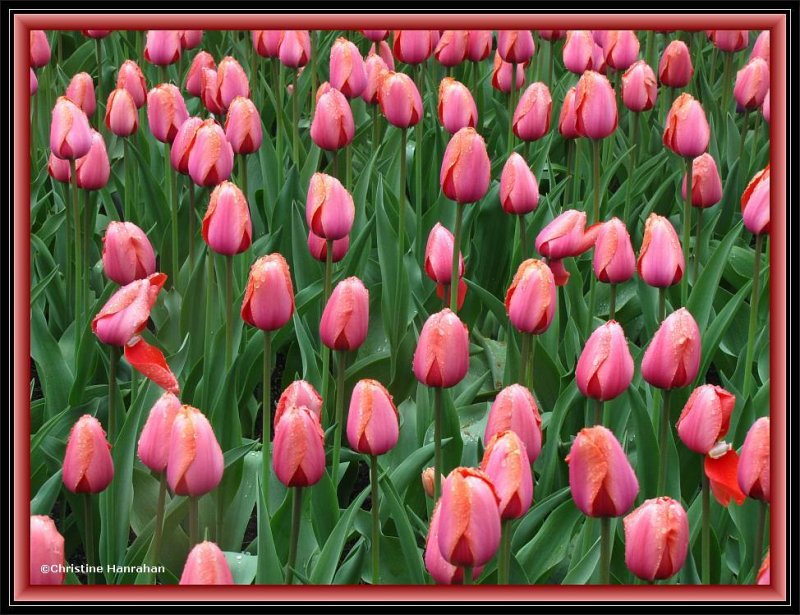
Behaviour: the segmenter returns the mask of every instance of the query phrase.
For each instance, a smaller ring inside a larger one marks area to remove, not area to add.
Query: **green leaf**
[[[384,502],[388,504],[391,516],[398,533],[400,544],[412,584],[424,584],[422,560],[410,522],[392,482],[388,474],[384,472],[379,479],[383,489]]]
[[[223,552],[231,572],[233,579],[235,585],[250,585],[256,577],[257,557],[245,553]]]
[[[548,571],[562,561],[566,555],[572,536],[574,526],[582,517],[582,513],[575,507],[574,502],[570,499],[559,506],[546,520],[532,541],[522,547],[517,554],[517,558],[527,573],[529,579],[534,583],[541,582]]]
[[[37,372],[44,393],[45,405],[45,417],[49,419],[65,408],[68,404],[68,395],[72,382],[72,375],[55,340],[50,333],[41,308],[32,305],[31,310],[31,356],[36,364]]]
[[[60,468],[56,473],[51,476],[40,488],[30,504],[30,515],[49,515],[58,496],[61,490],[62,484],[62,471]]]

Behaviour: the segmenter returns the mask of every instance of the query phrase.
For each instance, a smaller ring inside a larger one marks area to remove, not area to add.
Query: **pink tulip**
[[[386,453],[396,445],[399,437],[399,415],[391,396],[384,386],[376,380],[365,379],[359,381],[355,386],[352,393],[347,420],[347,437],[351,448],[360,453],[376,456]]]
[[[457,385],[466,375],[469,368],[469,334],[466,326],[455,313],[446,308],[440,312],[432,314],[426,321],[419,337],[413,360],[413,370],[417,380],[430,387],[448,388]]]
[[[438,116],[443,127],[451,134],[458,132],[461,128],[476,126],[478,115],[477,107],[469,90],[465,85],[450,77],[445,77],[441,82],[439,87],[438,108]]]
[[[768,164],[763,170],[759,172],[752,178],[741,197],[741,208],[745,227],[753,234],[768,234],[770,229],[770,165]]]
[[[492,31],[488,30],[470,30],[467,34],[466,58],[473,62],[479,62],[484,60],[490,55],[492,48]]]
[[[59,532],[54,522],[50,517],[43,515],[30,515],[30,585],[63,585],[66,574],[66,566],[64,546],[64,538]]]
[[[749,497],[770,503],[770,417],[761,417],[753,423],[748,432],[741,450],[738,468],[738,483],[742,491]]]
[[[666,389],[680,388],[688,385],[696,378],[699,368],[701,349],[701,340],[698,325],[687,308],[680,308],[664,320],[645,351],[641,366],[642,375],[645,381],[657,388]]]
[[[209,247],[217,253],[230,256],[244,252],[250,247],[252,240],[252,227],[249,207],[246,198],[240,189],[231,182],[225,181],[218,185],[211,194],[209,205],[202,223],[202,237]]]
[[[246,323],[265,331],[274,331],[279,329],[290,321],[294,312],[294,291],[288,264],[282,255],[278,253],[273,253],[259,258],[251,268],[241,309],[241,317]]]
[[[589,69],[602,75],[607,75],[607,65],[603,48],[596,44],[594,44],[592,54],[592,62]]]
[[[318,96],[310,131],[311,138],[318,147],[325,150],[334,151],[346,146],[352,142],[355,132],[355,127],[351,107],[346,97],[337,89],[331,87],[326,91]]]
[[[286,409],[281,418],[275,425],[275,436],[273,441],[272,464],[277,477],[286,487],[305,487],[318,483],[325,471],[324,434],[317,415],[304,406],[291,406]]]
[[[324,239],[314,234],[313,231],[309,231],[308,238],[308,247],[311,254],[315,259],[323,262],[327,262],[327,240]],[[344,237],[333,241],[332,252],[332,263],[340,262],[345,256],[349,248],[350,242],[349,234]]]
[[[493,436],[486,447],[481,463],[480,468],[488,475],[492,482],[499,500],[499,510],[502,520],[521,518],[528,510],[533,500],[534,487],[531,470],[531,463],[528,458],[524,444],[518,435],[513,431],[504,431]]]
[[[180,35],[181,49],[194,49],[201,43],[203,35],[203,30],[181,30]]]
[[[161,84],[150,90],[147,96],[147,113],[150,130],[156,139],[164,143],[172,143],[180,127],[189,116],[182,96],[177,87],[171,84]]]
[[[233,585],[234,581],[231,571],[224,554],[216,544],[207,540],[194,546],[189,553],[178,585],[201,585],[205,586],[216,585]]]
[[[663,53],[658,66],[659,80],[663,85],[674,88],[679,88],[686,87],[691,81],[694,70],[692,64],[690,51],[685,43],[679,40],[673,40],[668,44]]]
[[[640,276],[648,285],[660,288],[665,288],[678,283],[683,276],[685,268],[685,262],[679,238],[673,226],[667,218],[651,213],[646,222],[643,239],[637,262],[637,269]]]
[[[303,380],[298,380],[291,383],[281,394],[277,403],[273,423],[276,427],[286,410],[293,407],[305,407],[320,420],[321,416],[323,399],[313,386],[309,383]]]
[[[29,59],[31,68],[39,68],[48,64],[51,57],[51,50],[46,33],[42,30],[31,30],[29,37],[30,52]]]
[[[464,568],[456,566],[445,560],[439,548],[439,537],[441,520],[441,500],[436,502],[432,515],[426,541],[424,560],[427,570],[437,584],[463,584]],[[474,583],[479,577],[484,567],[480,566],[472,569],[471,577]]]
[[[382,41],[387,38],[389,34],[389,30],[361,30],[361,33],[369,40],[374,42],[378,42]]]
[[[372,44],[367,55],[378,55],[383,61],[389,70],[394,71],[395,67],[394,58],[392,54],[391,48],[385,40]]]
[[[580,79],[576,88],[575,102],[576,120],[576,128],[579,134],[594,140],[608,137],[616,130],[618,123],[618,117],[615,92],[606,77],[594,71],[586,71]]]
[[[123,286],[139,279],[144,279],[155,273],[156,263],[153,247],[144,232],[137,226],[130,222],[121,222],[111,221],[106,230],[103,240],[102,259],[105,275],[114,282]]]
[[[575,375],[577,386],[584,396],[601,401],[606,401],[616,398],[626,390],[632,381],[634,370],[634,363],[622,328],[617,322],[612,320],[598,327],[590,336],[578,360]]]
[[[567,257],[579,256],[592,247],[600,227],[595,225],[586,230],[586,212],[575,210],[566,210],[545,226],[537,236],[535,243],[536,250],[542,255],[550,260],[560,260]]]
[[[346,351],[353,351],[362,345],[368,332],[369,316],[369,294],[362,281],[355,277],[349,277],[337,284],[332,293],[324,309],[320,323],[320,339],[327,346],[333,350]]]
[[[467,127],[461,129],[452,136],[444,153],[440,175],[440,182],[444,195],[448,198],[461,204],[478,202],[486,194],[490,181],[490,163],[484,139],[472,128]]]
[[[177,414],[181,409],[182,405],[179,399],[173,393],[165,392],[152,407],[138,442],[137,455],[144,465],[154,472],[162,472],[166,469],[169,456],[170,439],[173,425]]]
[[[488,443],[494,435],[511,430],[523,441],[528,460],[533,463],[541,452],[542,444],[541,417],[534,397],[527,388],[519,384],[513,384],[502,389],[493,402],[488,415],[483,440],[484,444]]]
[[[311,178],[307,195],[306,210],[306,221],[312,232],[321,238],[333,240],[341,239],[349,234],[352,228],[355,215],[355,208],[352,196],[336,178],[323,173],[315,173]]]
[[[101,39],[107,37],[113,30],[81,30],[82,34],[87,37],[97,39]]]
[[[693,206],[703,208],[713,206],[722,199],[722,185],[716,163],[710,154],[705,153],[693,160],[692,169],[691,202]],[[682,180],[682,198],[686,199],[686,188],[687,178],[685,173]]]
[[[761,108],[762,114],[767,123],[770,123],[770,89],[767,92]]]
[[[133,99],[137,108],[141,108],[147,102],[147,88],[144,75],[140,67],[132,60],[126,60],[120,67],[116,87],[126,89]]]
[[[715,385],[706,384],[695,389],[688,399],[676,424],[677,433],[684,445],[691,450],[705,456],[724,437],[728,430],[731,415],[735,405],[735,396],[724,389]]]
[[[427,30],[395,30],[393,34],[393,55],[400,61],[409,64],[418,64],[423,62],[429,58],[437,44],[432,39],[431,32]]]
[[[215,115],[223,115],[225,111],[220,100],[217,71],[211,68],[201,67],[199,75],[199,82],[200,98],[203,105],[209,112]]]
[[[501,92],[509,94],[511,90],[512,76],[512,64],[503,61],[499,54],[495,52],[492,74],[492,87]],[[520,90],[524,84],[525,76],[525,64],[517,64],[515,74],[515,86],[516,90]]]
[[[762,105],[770,86],[769,67],[768,63],[761,58],[757,57],[749,61],[737,74],[733,93],[739,107],[746,110],[754,110]]]
[[[579,75],[592,68],[592,57],[594,46],[594,42],[590,32],[586,30],[572,30],[567,32],[566,41],[563,48],[562,57],[565,66],[569,71]]]
[[[53,155],[57,158],[67,160],[72,160],[80,158],[88,154],[92,144],[92,136],[87,116],[83,112],[75,103],[68,98],[63,96],[58,98],[53,109],[50,133],[50,148]]]
[[[279,45],[278,54],[281,64],[290,68],[298,68],[306,65],[309,61],[312,53],[309,32],[305,30],[287,30],[283,32]]]
[[[425,252],[425,271],[430,279],[439,284],[450,285],[452,274],[452,260],[454,245],[454,238],[451,232],[438,222],[430,231]],[[459,252],[459,279],[464,273],[464,262],[463,255]]]
[[[497,35],[497,52],[505,62],[515,64],[524,64],[530,61],[534,54],[535,50],[535,46],[532,34],[529,30],[520,31],[500,30]]]
[[[770,562],[770,551],[768,548],[767,554],[757,574],[756,581],[756,585],[771,585]]]
[[[225,122],[225,135],[235,154],[247,155],[256,152],[262,143],[262,127],[260,114],[254,104],[250,99],[238,95],[230,104]]]
[[[137,131],[139,123],[138,111],[133,98],[127,90],[123,88],[117,88],[109,95],[106,107],[105,122],[107,128],[115,135],[119,137],[127,137],[133,134]]]
[[[101,342],[105,344],[120,346],[125,346],[135,335],[143,330],[149,318],[150,312],[167,277],[164,273],[155,273],[144,279],[136,280],[124,286],[115,292],[92,321],[92,330]]]
[[[366,74],[363,60],[355,44],[340,36],[334,43],[330,52],[330,80],[332,87],[339,91],[346,97],[350,99],[360,96],[366,85]]]
[[[99,132],[91,130],[91,146],[89,151],[86,156],[82,157],[76,161],[76,166],[77,184],[79,188],[86,190],[97,190],[101,189],[107,185],[110,175],[110,165],[105,143],[102,136]]]
[[[114,474],[114,467],[110,452],[111,446],[106,439],[106,435],[99,421],[89,414],[84,414],[72,427],[68,439],[62,466],[63,470],[62,479],[67,489],[73,493],[97,493],[103,491],[112,481]]]
[[[566,93],[561,108],[558,127],[559,131],[563,138],[568,139],[578,138],[580,135],[577,129],[577,118],[575,106],[576,87],[572,87]]]
[[[72,77],[66,91],[66,96],[80,108],[88,116],[92,116],[96,109],[96,102],[93,79],[87,72],[81,72]]]
[[[515,110],[512,121],[514,134],[523,141],[534,141],[543,137],[549,130],[552,101],[549,89],[545,84],[538,82],[532,84],[524,91]]]
[[[394,72],[389,72],[383,75],[378,87],[378,100],[382,113],[391,125],[401,128],[407,128],[416,124],[421,120],[423,112],[421,98],[418,90],[412,79],[406,74]]]
[[[518,330],[525,333],[538,334],[542,333],[548,329],[554,317],[557,299],[556,295],[555,280],[549,267],[542,261],[534,259],[528,259],[522,263],[517,271],[505,297],[505,305],[511,324]]]
[[[178,61],[181,55],[181,49],[180,31],[174,30],[148,30],[146,37],[146,43],[144,51],[144,59],[153,64],[160,66],[166,66],[174,63]]]
[[[606,63],[610,67],[617,70],[626,70],[635,62],[639,53],[640,45],[637,37],[634,31],[630,30],[612,30],[607,33],[605,44],[602,45]]]
[[[212,427],[207,418],[198,409],[184,404],[176,413],[170,435],[168,460],[166,470],[168,483],[173,493],[179,495],[198,497],[210,492],[218,486],[222,478],[224,470],[224,457]]]
[[[250,94],[249,80],[244,70],[237,60],[229,55],[221,60],[217,68],[217,77],[218,99],[222,109],[226,112],[235,98],[240,97],[249,98]]]
[[[209,119],[199,126],[189,153],[188,166],[189,174],[195,184],[208,187],[218,186],[230,177],[233,166],[233,149],[221,126],[213,120]]]
[[[705,113],[700,103],[687,93],[683,93],[676,99],[667,115],[664,133],[662,138],[663,144],[680,156],[695,158],[706,151],[710,138],[710,130]]]
[[[205,51],[200,51],[193,59],[191,64],[187,73],[184,87],[191,95],[200,98],[202,93],[201,82],[201,73],[204,68],[212,69],[216,69],[216,64],[211,54]]]
[[[361,94],[361,98],[368,104],[378,104],[378,94],[383,78],[389,71],[388,66],[381,56],[371,52],[365,61],[366,84],[364,89]]]
[[[622,100],[627,108],[635,112],[641,112],[653,108],[657,97],[657,83],[652,69],[643,59],[631,65],[622,77]]]
[[[551,42],[565,38],[567,31],[565,30],[536,30],[541,38],[550,42]]]
[[[502,170],[500,184],[500,203],[506,213],[517,215],[524,215],[535,210],[539,201],[539,187],[535,176],[521,155],[514,151],[509,157]]]
[[[594,44],[602,48],[605,48],[610,38],[612,31],[606,30],[592,30],[590,31]]]
[[[689,527],[686,513],[680,503],[668,497],[660,497],[648,500],[624,518],[625,548],[625,562],[629,570],[639,578],[650,581],[672,577],[682,568],[687,554],[689,538]]]
[[[31,67],[29,70],[29,82],[30,96],[33,96],[38,90],[38,80],[34,71]]]
[[[759,57],[765,61],[769,67],[770,63],[770,30],[763,30],[758,36],[755,42],[750,56],[750,60]]]
[[[627,281],[633,277],[636,265],[636,259],[628,232],[622,221],[615,217],[600,225],[595,242],[595,247],[593,261],[593,269],[598,280],[605,283],[618,284]]]
[[[464,30],[446,30],[436,46],[434,51],[434,55],[438,62],[446,67],[453,67],[463,62],[466,56],[468,32]]]
[[[434,494],[434,476],[435,476],[433,467],[428,467],[422,472],[421,476],[421,480],[423,485],[423,489],[428,497],[433,498]],[[442,482],[447,478],[441,475],[441,480]]]
[[[58,158],[51,152],[48,159],[48,174],[59,182],[66,183],[70,183],[71,179],[70,161]]]
[[[261,56],[268,58],[277,58],[279,55],[279,48],[283,32],[279,30],[256,30],[251,32],[254,50]]]
[[[205,123],[198,117],[190,117],[181,125],[175,137],[170,149],[170,160],[173,169],[185,175],[189,175],[189,159],[198,129]]]
[[[566,461],[569,466],[569,483],[573,499],[576,505],[585,515],[593,517],[616,517],[624,515],[633,504],[639,491],[639,485],[633,469],[619,442],[611,431],[601,425],[582,429],[574,440]]]
[[[726,52],[733,52],[743,50],[748,46],[749,40],[749,30],[713,30],[711,34],[711,41],[720,50]]]

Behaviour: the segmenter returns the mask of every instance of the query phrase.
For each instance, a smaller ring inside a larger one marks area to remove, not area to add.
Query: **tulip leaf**
[[[60,469],[51,476],[47,480],[40,488],[30,503],[30,515],[49,515],[60,492],[62,485],[62,470]]]
[[[254,580],[256,576],[257,562],[258,557],[244,553],[237,553],[226,551],[223,553],[232,575],[234,584],[239,585],[250,585]]]
[[[549,515],[534,538],[517,552],[517,558],[532,583],[543,582],[547,573],[555,566],[561,562],[566,555],[572,536],[574,526],[582,517],[582,513],[578,510],[571,499],[562,504]]]
[[[390,516],[397,530],[403,556],[410,578],[410,582],[421,585],[424,581],[421,555],[415,539],[413,530],[407,515],[400,501],[398,493],[395,489],[390,477],[386,472],[382,472],[379,481],[382,487],[381,493],[384,497],[379,501],[384,505],[388,505],[390,512]]]
[[[45,418],[50,419],[68,405],[68,395],[72,381],[72,375],[55,340],[48,330],[43,312],[40,307],[31,306],[31,355],[37,367],[37,374],[44,392],[45,406]]]

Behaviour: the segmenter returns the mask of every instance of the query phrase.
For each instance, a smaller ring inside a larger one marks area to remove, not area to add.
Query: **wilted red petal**
[[[158,348],[147,343],[140,337],[136,342],[125,346],[125,358],[136,370],[165,390],[174,394],[178,394],[180,389],[176,378],[169,367],[162,352]]]
[[[711,489],[718,502],[723,506],[728,506],[731,497],[738,505],[742,505],[746,497],[738,485],[737,473],[739,457],[735,450],[731,450],[717,460],[707,455],[704,464],[704,470],[710,482]]]

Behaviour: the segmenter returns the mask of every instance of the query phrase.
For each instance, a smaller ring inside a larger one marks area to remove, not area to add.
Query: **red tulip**
[[[593,139],[601,139],[609,136],[616,130],[618,123],[618,116],[616,102],[616,95],[607,78],[599,73],[592,71],[586,71],[580,79],[576,88],[575,102],[576,120],[576,129],[580,135]]]
[[[105,490],[112,480],[114,475],[114,468],[110,450],[111,446],[106,439],[106,435],[99,421],[89,414],[85,414],[73,425],[68,438],[63,464],[62,480],[67,489],[73,493],[97,493]]]
[[[459,130],[450,140],[444,153],[440,175],[442,190],[446,197],[461,204],[478,202],[485,195],[488,189],[490,180],[490,161],[488,156],[484,139],[472,128],[467,127]]]
[[[31,30],[29,37],[30,52],[29,59],[31,68],[39,68],[48,64],[51,57],[51,50],[46,33],[42,30]]]
[[[692,169],[691,202],[693,206],[702,208],[713,206],[722,199],[722,185],[716,163],[710,154],[705,153],[693,160]],[[686,199],[686,188],[687,178],[685,173],[682,182],[682,198]]]
[[[309,231],[308,238],[308,247],[311,254],[315,259],[325,263],[327,259],[327,240],[324,239],[314,234],[313,231]],[[344,237],[333,241],[332,252],[332,263],[340,262],[345,256],[349,248],[350,242],[349,234]]]
[[[211,249],[220,254],[231,255],[242,253],[250,247],[252,239],[252,227],[249,208],[246,198],[240,189],[230,182],[226,181],[218,185],[211,194],[209,205],[202,223],[202,235],[204,240]]]
[[[241,317],[246,323],[265,331],[274,331],[281,328],[290,321],[294,312],[294,291],[288,265],[283,256],[277,252],[259,258],[251,268],[241,309]]]
[[[172,143],[170,150],[170,159],[172,168],[177,171],[185,175],[189,175],[189,160],[192,148],[194,144],[196,135],[198,130],[204,123],[199,117],[194,116],[188,118],[180,127]]]
[[[275,436],[273,441],[272,464],[277,477],[286,487],[303,487],[313,485],[320,480],[325,470],[324,434],[317,416],[305,407],[290,406],[286,409],[281,418],[275,425]]]
[[[733,93],[739,107],[746,110],[754,110],[761,106],[770,87],[769,68],[768,63],[759,57],[750,60],[737,74]]]
[[[281,39],[283,34],[281,30],[256,30],[251,32],[254,50],[261,56],[268,58],[277,58],[279,55],[279,50]]]
[[[657,83],[652,69],[643,59],[631,65],[622,77],[622,100],[626,107],[632,111],[639,112],[652,109],[657,98]]]
[[[87,117],[79,107],[68,98],[63,96],[58,98],[52,112],[52,120],[50,134],[50,148],[52,153],[56,158],[68,160],[78,159],[88,154],[92,144],[92,138],[91,131]]]
[[[54,522],[50,517],[43,515],[30,515],[30,585],[62,585],[66,575],[66,566],[64,546],[64,538],[59,532]]]
[[[201,83],[201,73],[204,68],[216,70],[216,64],[211,54],[205,51],[200,51],[193,59],[191,64],[187,73],[184,87],[192,96],[201,97],[202,92]]]
[[[562,59],[567,70],[576,74],[582,74],[587,70],[592,69],[592,56],[594,47],[594,43],[591,34],[588,30],[572,30],[567,32],[565,42],[562,53]]]
[[[180,127],[189,116],[182,96],[177,87],[171,84],[161,84],[150,90],[147,96],[147,113],[150,130],[155,138],[164,143],[172,143]]]
[[[337,89],[331,87],[326,91],[318,96],[310,131],[311,138],[318,147],[331,151],[335,151],[351,143],[355,133],[355,127],[351,107],[346,97]]]
[[[290,68],[298,68],[306,65],[311,57],[311,46],[309,32],[305,30],[287,30],[283,31],[278,50],[278,54],[281,64]]]
[[[31,67],[29,70],[29,76],[30,96],[33,96],[38,90],[38,80],[34,71]]]
[[[756,581],[756,585],[771,585],[770,564],[770,551],[768,548],[767,554],[757,574]]]
[[[399,415],[391,396],[384,386],[376,380],[365,379],[359,381],[355,386],[352,393],[347,420],[347,437],[351,448],[359,453],[378,456],[386,453],[396,445],[399,437]]]
[[[616,321],[612,320],[596,328],[587,341],[577,363],[575,377],[578,388],[584,396],[601,401],[606,401],[616,398],[626,390],[632,381],[634,370],[634,363],[622,328]]]
[[[512,75],[512,64],[503,61],[499,54],[495,52],[492,74],[492,87],[508,95],[511,91]],[[525,78],[525,64],[516,64],[515,85],[516,90],[520,90],[524,84]]]
[[[230,56],[226,56],[220,62],[217,68],[217,77],[218,99],[222,109],[226,112],[235,98],[240,97],[249,98],[250,94],[249,80],[244,70],[237,60]]]
[[[513,384],[502,389],[493,402],[488,415],[483,440],[487,444],[495,434],[511,430],[522,440],[529,462],[533,463],[541,452],[542,444],[541,417],[534,397],[527,388],[519,384]]]
[[[121,222],[111,221],[106,229],[103,239],[102,261],[105,275],[110,279],[120,285],[125,285],[139,279],[144,279],[155,273],[156,263],[153,247],[144,232],[137,226],[130,222]]]
[[[66,96],[80,108],[88,116],[92,116],[96,109],[96,102],[93,79],[87,72],[82,72],[74,75],[68,85],[66,92]]]
[[[473,62],[479,62],[485,59],[490,55],[492,48],[492,31],[488,30],[470,30],[467,34],[466,58]]]
[[[691,81],[694,70],[692,65],[691,56],[689,49],[683,41],[677,40],[673,40],[666,47],[661,57],[658,68],[659,78],[660,83],[669,87],[676,88],[680,88],[688,86]]]
[[[86,190],[98,190],[103,188],[107,185],[110,175],[110,165],[106,148],[102,135],[98,132],[92,129],[91,134],[91,147],[87,154],[76,161],[76,166],[77,184],[79,188]]]
[[[438,115],[443,127],[451,134],[458,132],[462,127],[473,127],[477,124],[478,114],[477,107],[469,90],[465,85],[450,77],[446,77],[440,82],[438,101]]]
[[[189,153],[188,166],[189,174],[195,184],[208,187],[217,186],[225,181],[230,177],[233,166],[233,148],[221,126],[212,119],[207,119],[197,130]]]
[[[315,173],[311,178],[307,195],[306,210],[306,221],[312,232],[321,238],[333,240],[341,239],[347,236],[351,231],[355,215],[355,208],[352,196],[336,178],[323,173]]]
[[[379,83],[377,97],[382,113],[391,125],[401,128],[407,128],[416,124],[421,120],[423,112],[421,98],[418,90],[412,79],[407,75],[390,71],[384,74]]]
[[[431,36],[431,32],[426,30],[395,30],[393,36],[393,53],[396,58],[402,62],[409,64],[418,64],[424,62],[432,53],[436,45]]]
[[[770,227],[770,165],[768,164],[763,170],[759,172],[752,178],[741,197],[741,205],[744,225],[753,234],[769,233]]]
[[[713,44],[722,51],[729,52],[733,52],[743,50],[748,46],[749,40],[749,30],[713,30],[710,37]]]
[[[617,70],[626,70],[635,62],[639,53],[640,45],[637,37],[634,31],[630,30],[612,30],[607,32],[606,42],[602,45],[605,59],[608,66]]]
[[[378,42],[382,41],[388,37],[389,30],[361,30],[361,33],[369,40],[374,42]]]
[[[572,87],[567,92],[563,101],[559,117],[559,131],[563,138],[568,139],[578,138],[580,135],[577,129],[577,118],[575,106],[576,87]]]
[[[535,51],[535,46],[532,34],[529,30],[519,31],[499,30],[497,36],[497,52],[505,62],[517,64],[523,64],[529,62],[533,56]]]
[[[595,242],[595,247],[593,261],[593,269],[598,280],[606,283],[617,284],[627,281],[633,277],[636,265],[636,258],[631,243],[630,237],[624,223],[615,217],[600,225]]]
[[[120,67],[116,87],[126,89],[133,99],[137,108],[141,108],[147,101],[147,88],[144,75],[137,63],[132,60],[126,60]]]
[[[181,30],[180,35],[181,49],[192,49],[197,47],[202,40],[203,34],[203,30]]]
[[[134,335],[124,347],[124,357],[131,366],[163,389],[176,395],[181,391],[177,379],[169,367],[161,350],[149,344],[139,335]]]
[[[524,92],[521,97],[514,113],[512,122],[514,134],[523,141],[534,141],[543,137],[549,130],[552,101],[549,89],[545,84],[538,82],[530,85]]]
[[[339,91],[349,99],[359,97],[366,86],[366,74],[363,60],[355,44],[342,37],[338,37],[330,49],[330,80],[332,87]]]
[[[369,316],[369,294],[363,283],[356,277],[349,277],[337,284],[332,293],[324,309],[320,323],[320,339],[327,346],[333,350],[346,351],[353,351],[362,345],[368,332]]]
[[[441,500],[436,502],[432,515],[426,541],[424,560],[426,568],[436,583],[443,584],[463,584],[464,567],[455,566],[443,558],[439,545],[440,526],[442,521],[441,512]],[[471,577],[473,582],[478,579],[484,567],[480,566],[472,569]],[[433,487],[431,481],[431,494]]]
[[[705,113],[700,103],[687,93],[682,93],[674,102],[667,115],[665,128],[662,139],[664,145],[680,156],[695,158],[706,151],[710,137],[710,130]]]
[[[680,503],[668,497],[660,497],[648,500],[624,518],[625,548],[625,562],[629,570],[639,578],[649,581],[669,578],[678,572],[683,565],[688,551],[689,527],[686,513]]]
[[[615,517],[624,515],[633,504],[639,491],[639,485],[633,469],[619,442],[611,431],[600,425],[582,429],[575,439],[566,460],[569,466],[569,483],[573,499],[577,507],[585,514],[592,517]]]
[[[759,57],[765,61],[769,67],[770,63],[770,30],[763,30],[758,36],[755,42],[750,56],[750,60]]]
[[[162,472],[166,469],[169,456],[169,448],[172,429],[176,415],[181,409],[182,405],[179,399],[173,394],[165,391],[152,407],[138,442],[137,455],[144,465],[154,472]]]
[[[321,396],[311,384],[303,380],[298,380],[291,383],[281,394],[277,403],[273,423],[276,426],[288,408],[297,407],[305,407],[320,420],[323,402],[323,400]]]
[[[438,222],[431,230],[427,241],[425,253],[425,273],[436,283],[450,286],[452,273],[452,261],[454,245],[454,238],[451,232]],[[459,279],[464,273],[464,261],[463,256],[459,251]]]
[[[643,379],[653,386],[663,389],[681,388],[690,384],[698,374],[701,350],[699,328],[691,314],[685,307],[674,312],[663,321],[646,350],[642,361],[641,368]]]
[[[506,213],[517,215],[524,215],[535,210],[539,201],[539,187],[535,176],[521,155],[514,151],[509,157],[502,170],[500,185],[500,199],[501,205]]]
[[[224,468],[224,457],[212,427],[207,418],[198,409],[184,404],[176,414],[170,436],[169,453],[166,470],[168,483],[174,494],[196,497],[201,496],[215,489],[222,479]]]
[[[679,238],[674,228],[667,218],[651,213],[646,222],[642,244],[637,263],[638,274],[648,285],[660,288],[664,288],[678,283],[684,274],[685,262]]]
[[[437,44],[434,51],[434,55],[439,63],[446,67],[451,67],[456,66],[465,60],[467,49],[467,43],[468,33],[464,30],[446,30]]]
[[[738,483],[741,489],[748,497],[761,500],[765,502],[770,502],[770,421],[769,417],[761,417],[753,423],[748,432],[741,450],[738,468]]]
[[[549,267],[542,261],[534,259],[528,259],[520,265],[508,290],[505,299],[506,310],[512,325],[518,330],[525,333],[538,334],[542,333],[548,329],[554,317],[557,299],[553,274]]]
[[[531,470],[531,463],[528,458],[524,444],[518,435],[513,431],[504,431],[493,436],[486,447],[481,463],[480,468],[488,475],[492,482],[499,500],[499,510],[502,520],[521,518],[528,510],[533,500],[534,487]]]
[[[430,387],[448,388],[457,385],[466,375],[469,368],[469,334],[466,326],[455,313],[446,308],[440,312],[432,314],[426,321],[419,337],[413,360],[413,370],[417,380]]]
[[[224,554],[214,542],[205,541],[194,546],[188,556],[178,585],[233,585],[234,582],[231,571]]]
[[[253,153],[260,147],[262,140],[262,131],[261,118],[258,110],[250,99],[238,95],[229,105],[225,123],[225,135],[235,153],[245,155]]]
[[[535,243],[536,250],[542,255],[550,260],[560,260],[567,257],[574,257],[582,254],[592,247],[599,230],[599,226],[594,226],[586,230],[586,212],[571,209],[563,212],[544,227],[537,236]]]
[[[92,330],[102,343],[111,345],[124,346],[130,341],[133,336],[145,328],[150,312],[167,277],[164,273],[155,273],[144,279],[136,280],[124,286],[115,292],[92,321]]]
[[[181,49],[180,31],[174,30],[148,30],[146,37],[146,43],[144,51],[145,60],[155,65],[164,66],[175,63],[179,60],[182,48]]]
[[[736,451],[730,449],[730,444],[721,443],[713,448],[719,448],[726,451],[716,458],[714,449],[704,458],[704,471],[708,479],[712,493],[721,505],[727,507],[732,499],[739,505],[743,504],[746,497],[739,487],[737,477],[739,457]]]
[[[134,99],[126,89],[122,88],[117,88],[109,95],[106,107],[105,122],[107,128],[115,135],[119,137],[126,137],[132,135],[137,131],[139,123],[138,111]]]

